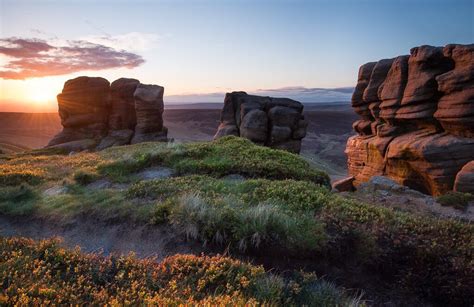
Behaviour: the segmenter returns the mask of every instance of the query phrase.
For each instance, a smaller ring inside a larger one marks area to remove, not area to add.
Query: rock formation
[[[474,158],[474,45],[448,45],[444,47],[421,46],[411,49],[410,56],[400,56],[394,59],[368,63],[360,67],[358,81],[352,99],[352,106],[362,119],[354,123],[353,128],[359,134],[348,139],[346,150],[349,172],[355,178],[354,183],[355,187],[367,181],[373,176],[382,175],[390,177],[399,183],[428,194],[439,195],[454,189],[468,191],[473,189],[472,174],[473,170],[472,162],[468,165]]]
[[[233,135],[247,138],[256,143],[274,148],[282,149],[299,154],[301,147],[301,140],[306,136],[306,128],[308,124],[302,115],[303,105],[296,101],[286,98],[277,98],[249,95],[244,92],[232,92],[225,95],[224,106],[221,112],[220,124],[216,133],[214,139],[228,135]]]
[[[162,115],[163,109],[163,94],[164,88],[156,85],[145,85],[134,79],[121,78],[111,84],[105,79],[97,77],[79,77],[66,82],[62,91],[58,96],[58,106],[63,130],[50,141],[47,147],[59,147],[71,151],[102,149],[113,146],[148,141],[166,141],[167,129],[163,125]]]

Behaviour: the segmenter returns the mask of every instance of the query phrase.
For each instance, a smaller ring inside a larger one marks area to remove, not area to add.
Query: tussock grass
[[[168,207],[168,220],[173,224],[189,238],[212,242],[217,244],[234,243],[242,251],[252,248],[274,245],[283,246],[289,250],[308,251],[320,248],[325,242],[325,237],[323,225],[316,223],[310,214],[301,213],[297,215],[292,214],[270,203],[263,203],[252,207],[230,198],[223,198],[218,202],[210,203],[196,195],[182,195],[173,205]]]

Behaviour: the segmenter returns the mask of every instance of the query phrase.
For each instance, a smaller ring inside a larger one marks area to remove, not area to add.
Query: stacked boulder
[[[156,85],[145,85],[134,79],[121,78],[110,84],[106,79],[98,77],[87,77],[83,76],[67,81],[61,93],[57,96],[59,113],[63,130],[50,141],[47,147],[53,147],[62,148],[68,151],[98,150],[113,146],[149,141],[167,141],[167,129],[163,125],[162,115],[163,111],[163,96],[164,88]]]
[[[348,139],[346,150],[349,172],[354,178],[354,186],[367,181],[373,176],[388,176],[399,183],[428,194],[437,195],[443,194],[451,190],[474,192],[473,170],[474,150],[474,45],[448,45],[444,47],[421,46],[411,49],[410,55],[368,63],[361,66],[357,85],[352,98],[352,107],[363,118],[353,124],[353,128],[359,134]]]
[[[248,139],[258,144],[297,153],[301,151],[301,140],[306,136],[306,129],[308,124],[303,115],[303,106],[300,102],[286,98],[277,98],[249,95],[244,92],[232,92],[225,95],[224,106],[221,112],[220,124],[214,138],[215,139],[228,135],[240,136]]]

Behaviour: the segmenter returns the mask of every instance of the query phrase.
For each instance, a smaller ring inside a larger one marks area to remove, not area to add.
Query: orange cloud
[[[68,74],[81,71],[94,71],[121,67],[132,68],[139,66],[145,62],[141,56],[124,50],[118,50],[102,45],[88,42],[84,40],[68,41],[66,46],[54,46],[43,40],[37,39],[7,38],[0,40],[0,55],[7,56],[7,63],[1,67],[0,74],[0,78],[7,79],[16,79],[21,80],[29,78],[51,76]]]

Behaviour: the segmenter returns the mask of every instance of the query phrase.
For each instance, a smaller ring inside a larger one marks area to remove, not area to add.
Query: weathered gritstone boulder
[[[437,102],[441,94],[438,90],[438,85],[436,81],[436,77],[452,69],[453,65],[452,60],[444,55],[442,47],[434,47],[426,46],[415,47],[410,50],[411,54],[408,61],[408,78],[401,103],[396,115],[396,119],[403,120],[410,120],[422,124],[428,124],[430,123],[437,108]]]
[[[353,94],[351,101],[352,106],[355,112],[360,115],[362,119],[354,123],[353,127],[355,131],[362,135],[368,135],[372,134],[371,128],[371,124],[373,117],[369,108],[369,104],[363,99],[364,93],[370,81],[371,75],[374,68],[377,63],[375,62],[371,62],[365,64],[360,67],[358,77],[358,81]]]
[[[472,170],[466,164],[474,159],[474,136],[472,132],[474,127],[474,78],[473,45],[450,45],[443,47],[423,46],[411,49],[411,56],[401,56],[394,59],[382,82],[386,66],[381,70],[381,61],[368,63],[361,66],[357,85],[351,101],[355,111],[363,118],[352,125],[358,134],[348,140],[346,148],[349,172],[354,178],[355,187],[375,176],[387,176],[399,183],[428,194],[439,195],[459,187],[467,191]]]
[[[454,69],[437,77],[438,89],[444,95],[439,99],[438,108],[435,114],[435,118],[439,121],[445,130],[453,134],[466,137],[474,137],[474,44],[469,45],[448,45],[443,50],[444,55],[453,59],[455,65]]]
[[[395,122],[396,111],[399,109],[408,77],[408,62],[409,56],[399,56],[394,60],[386,77],[382,88],[378,95],[382,101],[380,105],[380,116],[385,122],[394,126]]]
[[[249,95],[244,92],[227,93],[224,102],[224,106],[221,112],[220,124],[214,138],[215,139],[228,135],[232,135],[244,137],[258,144],[281,149],[287,150],[291,152],[299,153],[301,148],[301,139],[306,136],[306,129],[308,124],[302,115],[303,105],[296,101],[285,98],[277,98]]]
[[[58,110],[63,128],[64,129],[49,142],[48,146],[67,147],[67,143],[74,142],[73,146],[75,150],[80,149],[88,149],[94,147],[107,132],[108,111],[110,102],[110,83],[105,79],[97,77],[80,77],[67,81],[64,85],[62,92],[57,96],[58,102]]]
[[[164,108],[163,98],[164,88],[157,85],[149,85],[139,84],[134,93],[136,117],[137,119],[137,124],[135,128],[135,134],[131,142],[132,144],[141,142],[152,141],[167,141],[167,130],[163,125],[162,115]]]
[[[160,89],[158,98],[150,100],[148,107],[143,107],[143,101],[148,94],[140,94],[135,97],[138,87],[149,87],[140,84],[138,80],[122,78],[115,81],[110,85],[106,79],[95,77],[80,77],[66,81],[62,93],[58,95],[58,108],[63,130],[50,141],[47,147],[59,147],[67,151],[98,150],[113,146],[129,144],[134,136],[135,142],[144,141],[161,141],[166,140],[166,129],[163,125],[162,117],[163,105],[163,88],[158,86],[152,86]],[[137,114],[139,114],[140,123],[137,125]],[[147,136],[143,136],[144,132]]]
[[[362,98],[369,107],[370,112],[374,120],[371,124],[371,128],[372,134],[376,134],[377,128],[381,123],[379,119],[380,107],[381,100],[379,97],[378,93],[383,87],[384,80],[386,79],[387,74],[390,69],[394,59],[385,59],[376,63],[371,73],[369,82],[363,94]]]

